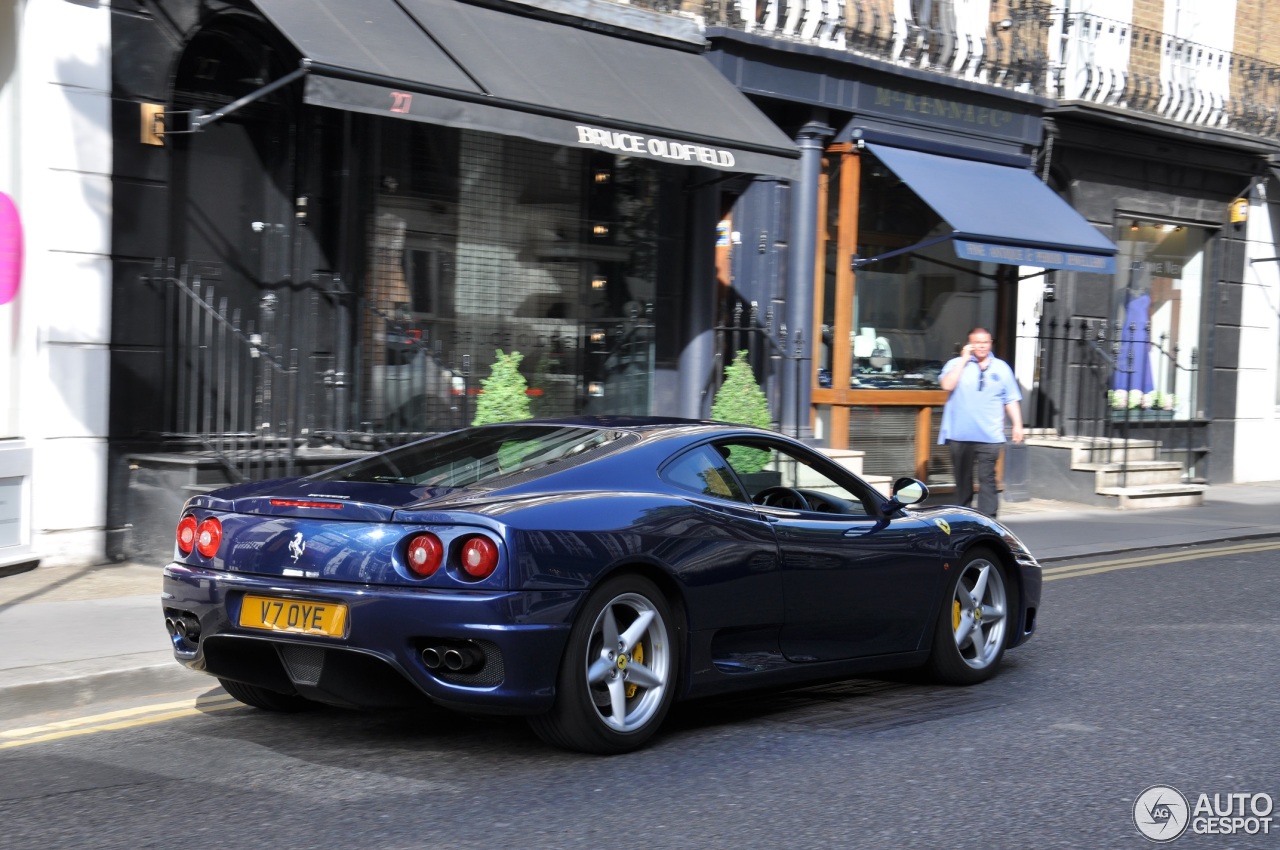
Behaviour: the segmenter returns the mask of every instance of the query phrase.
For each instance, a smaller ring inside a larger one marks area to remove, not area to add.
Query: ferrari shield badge
[[[939,518],[935,518],[933,521],[942,531],[948,535],[951,533],[950,525],[945,519]]]

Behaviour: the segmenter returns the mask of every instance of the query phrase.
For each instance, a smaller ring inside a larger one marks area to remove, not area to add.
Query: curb
[[[1173,549],[1181,549],[1196,546],[1255,540],[1280,537],[1280,531],[1271,531],[1173,542],[1164,544],[1157,544],[1138,547],[1128,546],[1110,549],[1098,549],[1085,553],[1036,557],[1037,562],[1043,565],[1065,561],[1073,561],[1088,558],[1111,556],[1145,552],[1155,552]]]
[[[13,563],[0,565],[0,578],[19,574],[36,569],[40,563],[38,559],[17,561]]]
[[[85,675],[73,675],[0,687],[0,722],[7,722],[56,711],[77,709],[96,703],[171,693],[176,690],[201,687],[218,688],[217,680],[207,675],[190,670],[172,660],[166,663],[126,668]]]

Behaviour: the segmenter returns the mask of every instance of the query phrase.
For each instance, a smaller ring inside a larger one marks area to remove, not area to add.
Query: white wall
[[[23,384],[23,364],[31,360],[31,353],[26,351],[23,330],[24,316],[29,314],[21,292],[8,303],[0,306],[0,567],[32,560],[31,533],[32,454],[19,426],[20,395]],[[21,181],[19,130],[21,123],[21,78],[19,62],[23,0],[0,0],[0,190],[10,197],[21,212],[24,208]]]
[[[104,560],[106,511],[106,451],[110,314],[110,246],[112,145],[110,127],[110,3],[87,0],[36,0],[23,4],[18,71],[21,108],[16,156],[26,240],[22,322],[23,378],[19,393],[18,430],[32,450],[31,545],[44,565],[96,563]]]
[[[1280,192],[1280,186],[1274,181],[1257,186],[1251,198],[1248,221],[1245,226],[1246,246],[1237,392],[1233,482],[1280,481],[1280,453],[1275,450],[1280,437],[1280,408],[1277,397],[1277,385],[1280,380],[1277,354],[1280,350],[1280,262],[1275,259],[1280,253],[1267,202],[1268,190]]]

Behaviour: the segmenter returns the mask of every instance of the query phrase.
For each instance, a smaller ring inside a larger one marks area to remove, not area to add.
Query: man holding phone
[[[969,506],[973,499],[975,466],[979,482],[977,510],[991,517],[996,517],[999,504],[996,481],[996,466],[1005,442],[1004,426],[1006,414],[1012,425],[1011,436],[1014,443],[1022,442],[1024,434],[1020,405],[1022,394],[1010,365],[991,354],[992,336],[987,329],[979,327],[971,330],[959,357],[954,358],[945,365],[940,380],[940,387],[951,394],[945,404],[938,443],[947,445],[951,454],[956,480],[955,504]]]

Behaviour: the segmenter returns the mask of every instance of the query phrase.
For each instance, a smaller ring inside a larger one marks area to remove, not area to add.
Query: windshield
[[[543,472],[586,458],[588,451],[611,443],[621,437],[620,433],[589,428],[527,425],[511,425],[480,428],[451,433],[385,452],[314,476],[312,480],[329,481],[380,482],[435,487],[466,488],[537,469]]]

